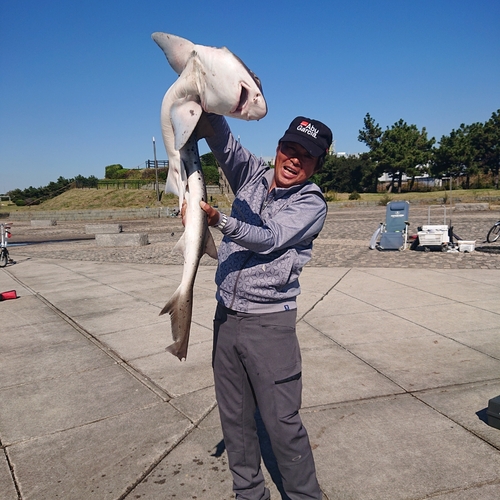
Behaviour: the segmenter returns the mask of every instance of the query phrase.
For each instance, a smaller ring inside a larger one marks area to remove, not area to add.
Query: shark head
[[[195,92],[204,111],[246,120],[259,120],[267,114],[267,105],[263,94],[261,81],[241,60],[225,47],[219,48],[197,45],[183,38],[166,33],[156,32],[151,36],[165,54],[169,63],[176,73],[185,77],[185,81],[191,82],[190,94]]]
[[[246,74],[243,71],[243,75],[250,75],[251,79],[245,78],[239,80],[239,95],[238,104],[236,108],[227,115],[238,119],[252,120],[258,120],[264,117],[267,113],[267,105],[263,93],[261,81],[256,74],[251,71],[236,55],[231,54],[241,65],[246,70]]]

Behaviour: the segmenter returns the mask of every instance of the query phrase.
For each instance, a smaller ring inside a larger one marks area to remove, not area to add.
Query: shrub
[[[379,205],[384,206],[392,200],[391,195],[390,197],[387,193],[383,195],[379,201]]]
[[[207,185],[218,185],[219,183],[219,173],[217,167],[208,165],[210,166],[202,166],[204,178]]]
[[[360,194],[356,191],[353,191],[349,196],[348,200],[359,200],[361,198]]]
[[[126,174],[126,169],[124,169],[122,165],[118,164],[114,164],[106,167],[105,168],[105,178],[108,179],[118,179],[123,178]]]

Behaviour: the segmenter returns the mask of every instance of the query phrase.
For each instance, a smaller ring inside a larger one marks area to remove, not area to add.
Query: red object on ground
[[[16,290],[10,290],[12,291],[1,292],[0,295],[0,301],[18,298]]]

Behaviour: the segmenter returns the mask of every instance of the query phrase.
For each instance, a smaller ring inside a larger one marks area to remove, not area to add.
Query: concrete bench
[[[454,206],[454,210],[463,212],[464,211],[485,211],[489,210],[489,203],[456,203]]]
[[[122,232],[122,225],[118,224],[91,224],[85,226],[85,234],[116,234]]]
[[[122,246],[128,247],[133,246],[144,246],[149,244],[148,235],[147,233],[121,233],[117,234],[96,234],[95,239],[97,246],[111,247]]]
[[[41,219],[37,220],[31,220],[31,226],[38,227],[46,227],[55,226],[58,222],[54,219]]]

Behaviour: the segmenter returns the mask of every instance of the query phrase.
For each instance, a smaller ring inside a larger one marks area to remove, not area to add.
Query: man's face
[[[274,183],[273,187],[288,188],[294,185],[302,184],[314,174],[319,159],[310,155],[304,147],[297,143],[293,142],[281,142],[278,146],[276,152]]]

